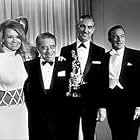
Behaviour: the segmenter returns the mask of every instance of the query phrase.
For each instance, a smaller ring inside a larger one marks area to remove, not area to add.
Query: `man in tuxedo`
[[[28,109],[29,119],[29,134],[30,140],[33,140],[34,138],[39,139],[57,140],[65,138],[65,134],[63,134],[63,121],[64,117],[63,113],[65,108],[64,103],[64,94],[66,91],[65,85],[67,85],[66,74],[66,67],[65,62],[59,61],[57,57],[56,56],[56,39],[54,35],[48,32],[46,32],[38,35],[36,39],[36,44],[39,55],[36,59],[29,61],[25,62],[25,64],[28,74],[28,78],[25,84],[25,97]]]
[[[118,25],[111,27],[108,33],[108,39],[112,46],[112,49],[106,53],[105,60],[107,81],[106,84],[107,90],[106,90],[107,111],[107,115],[112,134],[112,139],[115,140],[135,140],[137,139],[138,127],[138,123],[137,121],[140,114],[140,108],[136,106],[140,106],[138,93],[140,89],[139,81],[140,77],[140,51],[128,48],[125,44],[125,31],[123,27],[119,25]]]
[[[69,134],[73,135],[73,140],[78,140],[79,122],[81,116],[82,119],[82,128],[84,140],[94,140],[94,135],[96,124],[96,119],[102,121],[105,119],[106,115],[106,111],[104,107],[104,66],[103,68],[104,61],[105,49],[97,45],[92,42],[92,36],[95,30],[95,25],[94,21],[91,16],[87,15],[85,15],[80,17],[79,21],[76,27],[76,36],[77,34],[76,42],[62,48],[61,51],[60,55],[64,57],[69,64],[71,68],[70,69],[69,89],[66,94],[67,98],[67,106],[68,110],[67,115],[69,130]]]

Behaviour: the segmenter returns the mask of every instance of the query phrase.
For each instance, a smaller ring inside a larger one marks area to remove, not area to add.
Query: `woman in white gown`
[[[22,56],[24,44],[25,39],[26,41],[25,32],[22,25],[16,21],[14,20],[8,20],[1,24],[0,29],[0,140],[28,140],[28,114],[25,102],[24,101],[24,94],[23,89],[24,83],[27,78],[27,74],[25,69],[24,66],[24,62]]]

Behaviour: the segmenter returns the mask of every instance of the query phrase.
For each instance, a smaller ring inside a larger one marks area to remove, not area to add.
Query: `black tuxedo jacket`
[[[125,46],[124,54],[122,62],[121,73],[120,71],[119,81],[124,88],[124,94],[120,97],[124,98],[124,102],[126,102],[131,106],[140,106],[140,104],[138,100],[139,98],[139,94],[138,96],[140,89],[139,81],[140,79],[140,51],[131,49],[126,47]],[[106,69],[105,74],[106,72],[106,87],[109,88],[109,66],[110,54],[108,51],[105,56],[105,65]],[[107,92],[109,91],[107,90],[106,90]],[[108,95],[108,93],[105,94]]]
[[[55,62],[54,67],[52,78],[50,89],[46,91],[44,88],[44,86],[41,69],[40,64],[40,58],[35,58],[37,59],[25,62],[25,66],[28,74],[28,78],[26,82],[25,83],[24,89],[25,93],[25,100],[27,105],[29,118],[29,125],[30,139],[34,139],[35,137],[39,139],[44,139],[45,136],[47,140],[48,139],[60,139],[64,134],[65,127],[62,126],[67,125],[64,120],[65,118],[65,107],[66,109],[65,101],[64,97],[65,98],[67,83],[68,83],[66,71],[67,67],[65,64],[65,62],[61,62],[57,61],[57,57]]]
[[[97,105],[97,104],[101,106],[103,105],[104,85],[104,61],[105,49],[100,47],[96,45],[91,42],[90,41],[90,45],[88,57],[87,61],[83,75],[84,75],[84,81],[85,81],[88,83],[82,86],[81,87],[81,93],[84,100],[88,103],[90,102],[91,103]],[[70,63],[71,65],[72,59],[71,51],[73,50],[77,51],[76,46],[76,42],[72,44],[62,48],[61,51],[60,55],[66,58],[66,61]]]
[[[45,100],[46,95],[49,96],[54,97],[52,98],[57,98],[57,100],[61,99],[64,97],[66,88],[68,81],[66,77],[66,72],[67,66],[66,68],[65,62],[59,62],[56,57],[56,59],[53,72],[50,89],[47,92],[44,88],[44,85],[42,75],[40,64],[40,58],[35,58],[37,59],[25,62],[25,66],[28,74],[28,78],[26,82],[25,83],[25,89],[24,87],[25,94],[25,98],[26,102],[30,105],[38,106],[38,107],[43,105],[43,102],[47,102]]]

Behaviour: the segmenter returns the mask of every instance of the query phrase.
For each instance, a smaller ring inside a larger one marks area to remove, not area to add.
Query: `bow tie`
[[[84,47],[82,48],[86,48],[87,47],[83,44],[85,43],[81,43],[78,47],[79,48]]]
[[[115,50],[113,48],[110,52],[110,55],[118,55],[119,57],[119,53]]]
[[[52,66],[54,62],[42,61],[42,64],[43,66],[47,63],[51,65]]]

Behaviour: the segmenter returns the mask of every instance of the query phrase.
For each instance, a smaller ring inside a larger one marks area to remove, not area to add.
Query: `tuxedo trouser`
[[[66,121],[66,124],[68,124],[67,128],[64,130],[67,130],[67,136],[70,136],[66,138],[70,140],[78,140],[79,130],[80,116],[81,118],[81,122],[83,135],[83,139],[86,140],[94,140],[94,136],[96,124],[97,110],[97,106],[95,105],[93,100],[86,100],[84,99],[68,98],[65,104],[67,108],[65,115],[66,116],[64,120]]]
[[[80,119],[79,114],[79,104],[77,101],[65,98],[61,98],[57,97],[46,96],[45,102],[44,106],[46,106],[47,110],[44,110],[43,115],[44,113],[44,118],[45,120],[43,125],[47,126],[48,131],[49,129],[49,133],[50,139],[48,140],[62,140],[60,139],[69,140],[78,140],[79,124]]]
[[[29,135],[29,140],[33,140],[35,139],[40,140],[45,139],[49,139],[49,135],[48,130],[43,126],[46,126],[42,124],[44,124],[44,120],[43,115],[41,111],[41,107],[40,107],[37,105],[33,103],[32,105],[30,104],[29,106],[27,102],[28,112],[28,119]],[[44,136],[45,133],[45,138]]]
[[[132,107],[129,102],[127,98],[127,94],[125,90],[122,90],[117,87],[116,88],[112,90],[113,89],[108,90],[108,99],[107,116],[109,125],[111,130],[112,138],[114,140],[137,140],[138,129],[138,125],[139,125],[137,121],[133,120],[134,113],[135,109],[135,107]]]
[[[89,104],[85,103],[87,104],[83,106],[81,116],[82,120],[82,124],[83,136],[84,140],[94,140],[95,136],[94,134],[95,134],[96,123],[97,111],[98,109],[96,105],[91,103],[92,104],[88,103]]]

